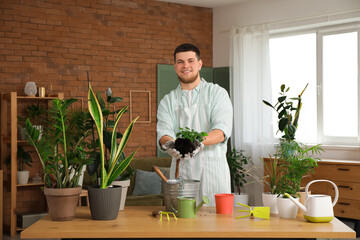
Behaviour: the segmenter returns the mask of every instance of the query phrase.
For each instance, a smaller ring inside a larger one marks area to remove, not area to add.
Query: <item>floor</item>
[[[18,232],[17,236],[13,237],[11,237],[7,234],[3,234],[3,240],[18,240],[20,239],[20,235]],[[351,222],[344,221],[345,224],[349,226],[349,227],[353,229],[354,228],[354,224],[355,223]],[[334,239],[318,238],[317,240],[336,240]],[[47,240],[61,240],[59,239],[44,239]],[[356,238],[356,240],[360,240],[360,236],[359,238]],[[341,240],[345,240],[347,239],[343,239]]]

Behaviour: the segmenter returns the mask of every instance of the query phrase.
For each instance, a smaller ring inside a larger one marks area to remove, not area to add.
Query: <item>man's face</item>
[[[192,83],[199,78],[199,72],[201,69],[202,65],[202,61],[197,59],[196,54],[197,53],[190,51],[186,51],[188,52],[180,52],[176,54],[176,58],[174,66],[179,79],[181,82],[187,84]]]

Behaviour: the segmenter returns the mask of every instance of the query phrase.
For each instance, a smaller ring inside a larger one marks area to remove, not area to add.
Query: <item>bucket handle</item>
[[[321,179],[317,179],[319,180],[313,180],[308,183],[305,188],[306,198],[308,198],[308,190],[311,184],[317,182],[328,182],[332,184],[335,190],[335,197],[333,201],[332,206],[334,207],[337,202],[339,195],[338,189],[335,183],[329,180]]]

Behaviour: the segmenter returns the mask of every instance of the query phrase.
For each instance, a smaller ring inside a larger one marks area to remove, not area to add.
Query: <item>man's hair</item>
[[[186,52],[191,51],[196,53],[196,56],[199,61],[200,59],[200,50],[194,45],[189,43],[185,43],[180,45],[175,49],[174,54],[174,61],[176,61],[176,54],[180,52]]]

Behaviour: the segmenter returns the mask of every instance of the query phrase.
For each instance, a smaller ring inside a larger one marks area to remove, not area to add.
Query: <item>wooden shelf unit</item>
[[[26,141],[18,140],[17,136],[18,136],[17,130],[18,124],[18,104],[30,104],[33,102],[40,102],[44,101],[46,103],[56,98],[63,99],[65,94],[59,92],[56,96],[42,97],[38,97],[18,96],[16,91],[5,94],[1,94],[1,137],[0,141],[1,147],[1,169],[4,170],[4,181],[9,182],[10,200],[10,223],[8,227],[9,229],[10,236],[16,236],[17,226],[17,217],[16,212],[18,187],[25,188],[23,187],[41,186],[41,183],[31,183],[24,185],[17,185],[17,150],[18,144],[26,144]],[[9,145],[10,147],[11,164],[9,169],[5,165],[5,160],[9,153]],[[10,130],[7,129],[10,124]],[[6,206],[4,202],[2,206]],[[10,113],[7,112],[10,108]]]

